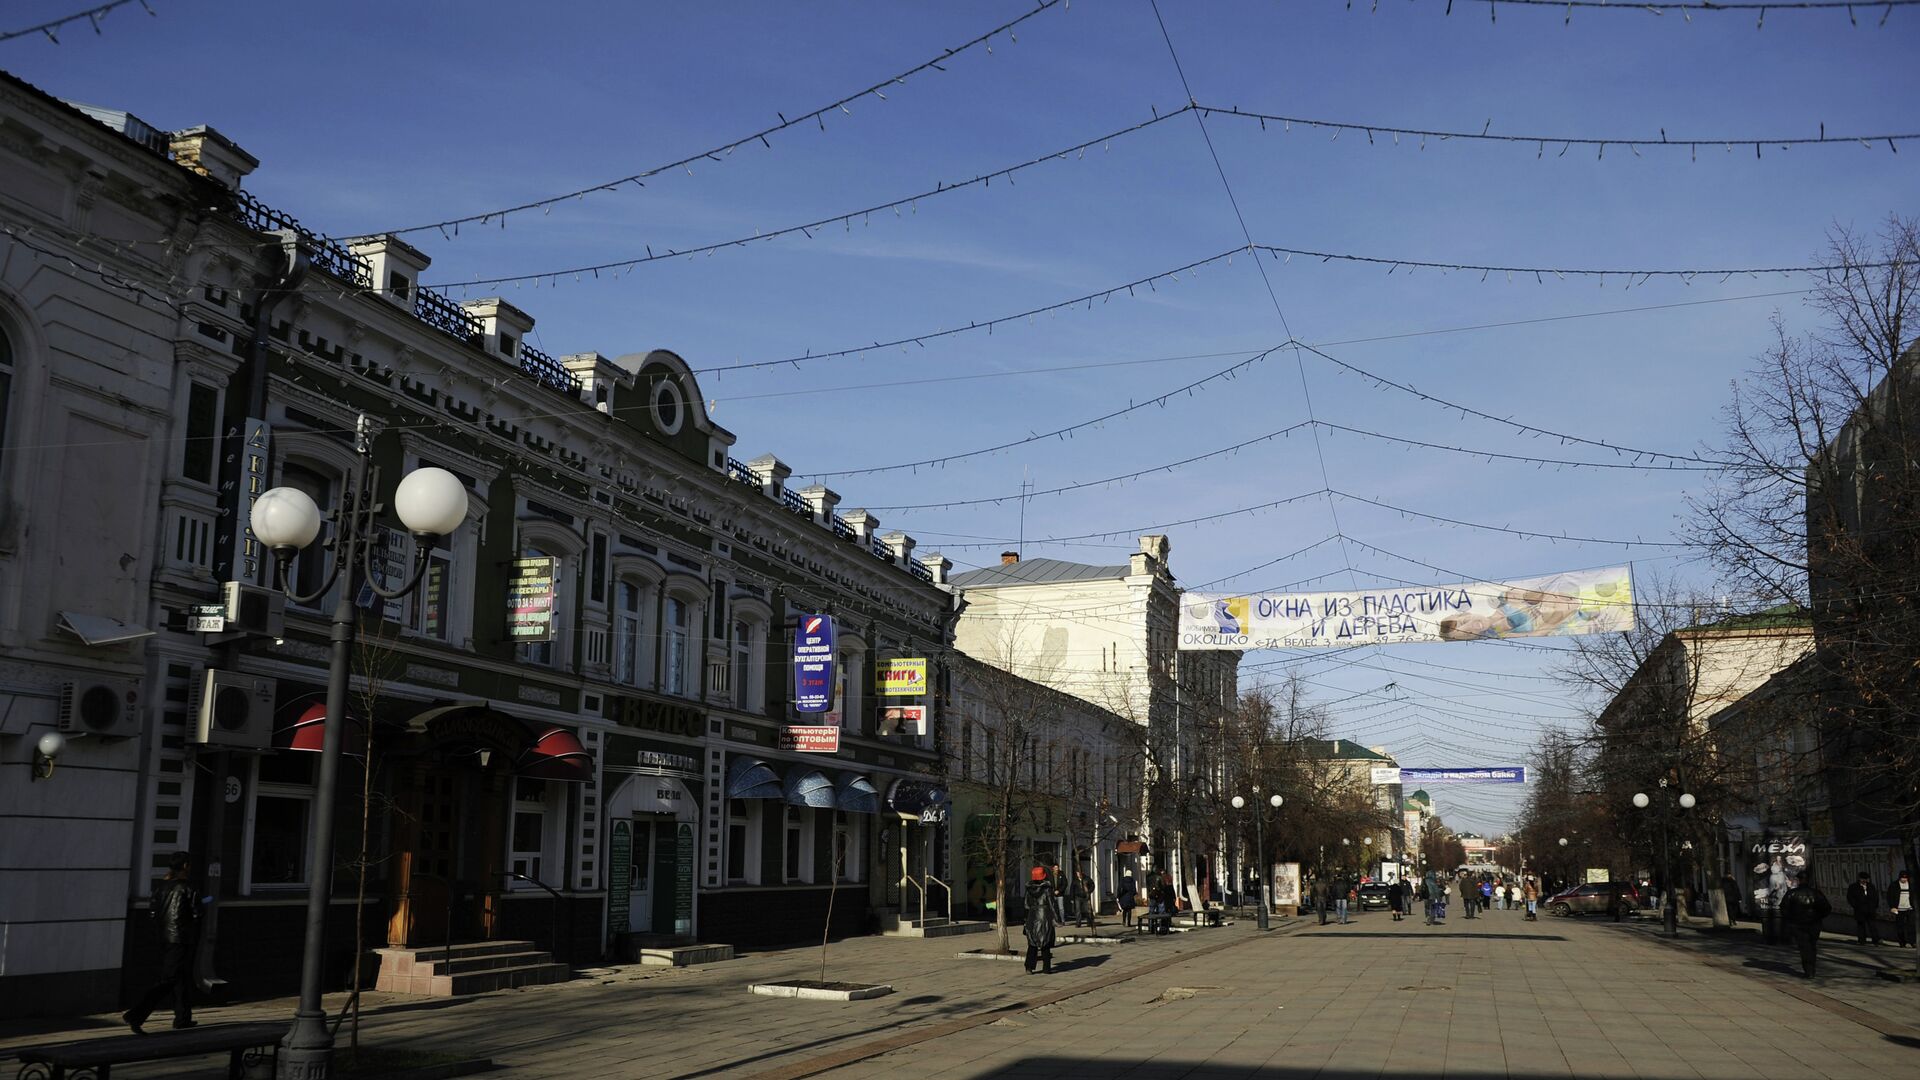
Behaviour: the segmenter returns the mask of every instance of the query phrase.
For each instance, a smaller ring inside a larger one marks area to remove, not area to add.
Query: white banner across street
[[[1180,611],[1179,648],[1186,650],[1234,650],[1342,647],[1351,645],[1579,635],[1630,630],[1635,625],[1629,567],[1619,566],[1510,581],[1323,593],[1183,594]]]

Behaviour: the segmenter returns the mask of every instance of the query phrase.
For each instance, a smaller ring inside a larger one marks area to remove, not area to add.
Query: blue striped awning
[[[833,783],[822,771],[797,767],[790,768],[784,787],[784,799],[789,805],[826,809],[836,809],[838,804]]]
[[[855,813],[876,814],[880,812],[881,799],[878,790],[869,778],[863,775],[851,773],[841,773],[836,789],[839,810]]]
[[[757,759],[740,757],[734,759],[729,768],[727,779],[727,799],[776,799],[784,797],[784,789],[779,777],[768,764]]]

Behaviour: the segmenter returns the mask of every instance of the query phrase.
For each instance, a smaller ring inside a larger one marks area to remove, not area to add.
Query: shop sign
[[[779,749],[810,753],[838,753],[839,747],[840,728],[823,725],[787,725],[780,728]]]
[[[608,873],[609,934],[620,934],[628,932],[630,927],[632,835],[630,821],[614,821]]]
[[[249,417],[244,420],[242,430],[236,434],[229,428],[228,440],[238,436],[238,467],[235,473],[227,473],[233,466],[223,468],[223,483],[235,483],[238,487],[233,504],[235,511],[231,532],[221,536],[217,542],[216,567],[227,569],[222,578],[251,582],[260,580],[264,569],[262,561],[263,549],[251,530],[251,513],[254,503],[268,488],[271,429],[265,420]]]
[[[557,560],[551,556],[516,558],[510,565],[507,588],[508,612],[508,637],[514,643],[545,642],[553,640]]]
[[[898,734],[925,736],[928,731],[928,707],[923,705],[906,706],[887,706],[881,707],[877,735],[890,736]]]
[[[694,857],[695,843],[693,825],[682,822],[677,829],[674,905],[675,934],[690,937],[692,933],[692,924],[694,881]]]
[[[680,748],[673,744],[657,743],[638,737],[620,734],[609,734],[602,760],[609,769],[642,768],[699,775],[699,762],[689,748]]]
[[[697,739],[704,735],[704,715],[696,708],[669,702],[631,697],[609,698],[607,709],[608,717],[622,726]]]
[[[923,658],[898,658],[879,662],[876,669],[876,691],[883,696],[921,696],[927,694],[927,661]]]
[[[822,713],[832,709],[835,683],[834,629],[831,617],[824,615],[802,615],[796,630],[793,651],[795,679],[795,710],[801,713]]]

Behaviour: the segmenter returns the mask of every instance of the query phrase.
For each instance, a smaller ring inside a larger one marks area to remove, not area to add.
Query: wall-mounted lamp
[[[66,745],[66,737],[57,731],[49,731],[42,735],[37,742],[31,766],[30,779],[39,779],[50,778],[54,770],[57,757],[62,753]]]

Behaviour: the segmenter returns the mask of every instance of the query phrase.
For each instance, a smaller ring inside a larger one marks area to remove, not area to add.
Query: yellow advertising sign
[[[903,658],[879,661],[876,670],[876,692],[883,696],[919,696],[927,694],[927,661],[923,658]]]

